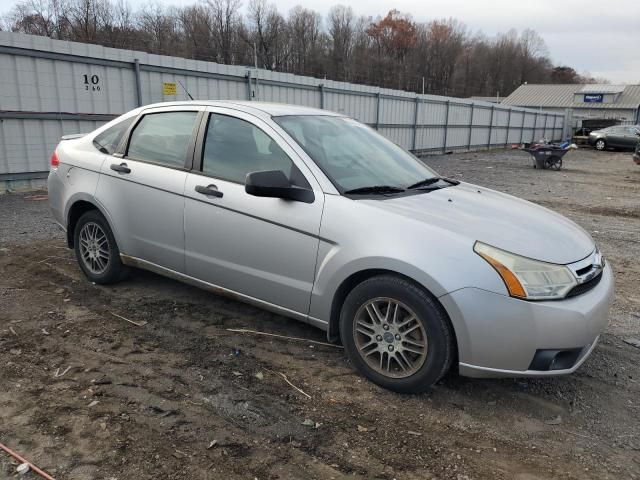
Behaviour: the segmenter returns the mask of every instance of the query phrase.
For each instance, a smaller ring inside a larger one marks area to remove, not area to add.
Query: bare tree
[[[186,7],[179,12],[179,22],[183,37],[185,53],[188,57],[200,60],[215,60],[215,41],[213,35],[213,19],[209,10],[202,5],[195,5]]]
[[[7,17],[7,23],[11,25],[11,30],[36,35],[45,36],[53,38],[61,38],[60,32],[65,10],[64,6],[57,0],[26,0],[17,4]]]
[[[240,0],[208,0],[208,4],[212,21],[211,24],[211,31],[215,45],[217,49],[217,57],[222,63],[229,64],[233,64],[236,56],[234,50],[238,45],[238,35],[242,21],[239,12],[241,4]]]
[[[159,4],[145,6],[137,15],[137,22],[138,28],[141,34],[141,39],[147,50],[153,53],[168,55],[175,54],[179,45],[178,40],[179,36],[177,15],[176,11],[171,9],[167,11]]]
[[[330,61],[330,72],[339,80],[349,80],[349,70],[354,37],[354,28],[355,18],[352,8],[341,5],[338,5],[331,8],[328,15],[328,32],[331,42],[329,55]]]
[[[356,17],[351,7],[337,5],[330,9],[324,28],[320,14],[302,6],[294,7],[285,18],[269,0],[250,0],[245,19],[240,14],[241,0],[191,0],[197,3],[180,8],[151,4],[132,10],[126,0],[17,0],[16,4],[0,23],[0,28],[59,39],[93,43],[112,47],[144,50],[148,52],[233,64],[254,65],[254,54],[261,68],[422,92],[459,96],[508,94],[524,82],[536,83],[555,82],[605,83],[606,79],[593,78],[588,73],[578,74],[569,66],[553,67],[543,39],[534,30],[509,31],[490,38],[478,33],[471,35],[465,25],[453,19],[416,23],[409,15],[393,10],[378,18]]]
[[[318,13],[300,6],[296,6],[289,12],[288,26],[290,61],[291,68],[293,72],[301,74],[313,74],[320,65],[322,60],[322,44],[321,17]]]
[[[284,19],[278,12],[274,4],[267,4],[266,0],[250,0],[248,9],[249,31],[249,36],[246,40],[256,51],[259,66],[263,68],[272,70],[281,69],[288,55],[287,46],[287,25]]]

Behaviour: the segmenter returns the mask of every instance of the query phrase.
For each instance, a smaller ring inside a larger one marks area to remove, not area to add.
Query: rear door
[[[210,108],[197,144],[202,146],[194,161],[194,171],[188,175],[185,191],[186,274],[210,283],[303,315],[307,314],[314,277],[324,196],[322,190],[309,170],[283,138],[267,123],[249,114],[222,108]],[[314,190],[314,199],[312,203],[252,196],[245,192],[245,178],[248,172],[282,169],[293,184]],[[204,186],[218,191],[217,196],[200,193]]]
[[[188,170],[191,166],[196,131],[202,114],[199,107],[188,106],[145,110],[131,128],[126,142],[119,147],[121,157],[111,156],[103,165],[96,196],[109,214],[118,238],[121,253],[159,265],[178,272],[184,273],[184,187]]]
[[[625,126],[624,143],[624,147],[630,149],[634,149],[640,138],[640,134],[638,128],[634,126],[626,127]]]
[[[609,147],[618,147],[616,148],[624,147],[626,143],[626,127],[616,126],[614,127],[610,127],[610,131],[607,134],[606,140]]]

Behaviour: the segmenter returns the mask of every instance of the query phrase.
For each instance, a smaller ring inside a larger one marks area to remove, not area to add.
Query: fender
[[[105,218],[114,236],[117,245],[121,245],[119,232],[114,227],[114,223],[112,217],[102,203],[93,195],[83,192],[76,192],[70,197],[66,203],[64,214],[65,224],[65,228],[68,228],[70,221],[70,212],[74,204],[80,201],[83,201],[92,204]],[[73,232],[67,232],[67,235],[73,235]]]

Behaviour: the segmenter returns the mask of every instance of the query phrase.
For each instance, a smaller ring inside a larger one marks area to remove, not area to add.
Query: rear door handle
[[[220,198],[223,197],[223,193],[218,190],[216,185],[211,184],[207,186],[198,185],[195,187],[195,191],[202,194],[209,196],[212,196]]]
[[[124,163],[118,164],[111,164],[110,166],[111,170],[121,173],[123,173],[127,174],[131,172],[131,168],[128,168],[127,164],[123,162]]]

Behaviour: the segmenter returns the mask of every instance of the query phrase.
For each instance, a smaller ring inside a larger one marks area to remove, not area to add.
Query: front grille
[[[599,284],[602,278],[602,272],[597,275],[597,276],[586,282],[578,285],[571,290],[567,295],[566,298],[568,298],[576,296],[581,295],[589,291]]]

